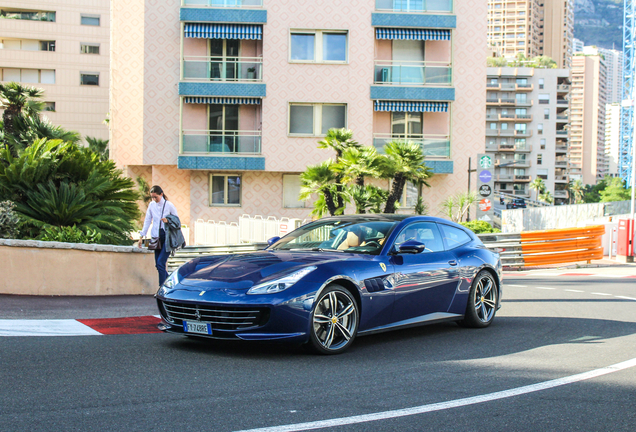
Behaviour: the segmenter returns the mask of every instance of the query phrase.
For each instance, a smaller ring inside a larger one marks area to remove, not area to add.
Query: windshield
[[[379,221],[349,220],[340,221],[334,220],[327,221],[317,221],[306,225],[290,233],[270,248],[271,250],[336,251],[348,253],[356,253],[378,255],[381,250],[387,238],[398,221]]]

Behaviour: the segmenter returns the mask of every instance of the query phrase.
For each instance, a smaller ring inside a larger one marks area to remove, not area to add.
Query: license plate
[[[195,322],[191,322],[183,321],[184,332],[189,333],[194,333],[201,334],[212,335],[212,331],[210,323]]]

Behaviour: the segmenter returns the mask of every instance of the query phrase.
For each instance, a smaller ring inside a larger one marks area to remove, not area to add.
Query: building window
[[[49,22],[55,22],[56,18],[56,12],[36,11],[12,10],[2,10],[0,13],[0,17],[7,19],[29,20]]]
[[[538,96],[538,100],[539,104],[549,104],[550,100],[550,95],[548,94],[539,94]]]
[[[527,125],[524,123],[519,123],[515,124],[515,130],[522,133],[525,133],[527,129]]]
[[[544,109],[544,119],[549,119],[550,117],[550,110],[548,109]]]
[[[6,68],[1,69],[2,75],[0,78],[1,81],[12,81],[29,84],[55,84],[55,70],[22,69]]]
[[[525,108],[516,108],[515,110],[515,114],[518,116],[523,116],[527,115],[527,109]]]
[[[40,41],[40,50],[43,51],[55,51],[55,41]]]
[[[538,169],[537,172],[537,177],[538,177],[544,180],[548,180],[548,170],[546,169]]]
[[[522,150],[526,148],[526,139],[524,138],[519,138],[515,139],[515,148],[519,150]]]
[[[55,106],[55,102],[43,102],[43,105],[42,110],[45,111],[54,112],[56,111]]]
[[[544,89],[544,78],[539,78],[539,89]]]
[[[400,208],[406,208],[411,209],[415,207],[417,203],[418,195],[418,188],[417,184],[410,182],[406,182],[404,189],[403,194],[400,200]]]
[[[298,199],[300,192],[301,186],[300,175],[293,175],[283,174],[283,208],[305,208],[305,202]]]
[[[545,150],[546,146],[546,139],[543,139],[543,137],[540,141],[540,148],[541,150]]]
[[[422,113],[404,112],[393,112],[391,116],[391,132],[393,137],[400,138],[421,138],[423,118]],[[495,127],[496,129],[496,122]]]
[[[501,126],[501,130],[507,130],[508,128],[508,124],[506,123],[502,123]]]
[[[524,93],[520,94],[516,94],[516,102],[519,103],[527,103],[527,95]]]
[[[542,154],[538,154],[537,157],[537,165],[542,165]]]
[[[100,15],[96,15],[82,14],[81,17],[81,25],[98,26],[100,26]]]
[[[210,174],[210,206],[241,206],[241,193],[242,183],[241,176],[237,175],[214,175]]]
[[[332,62],[343,63],[347,61],[347,52],[348,48],[347,39],[348,34],[346,31],[299,30],[291,32],[290,39],[290,62],[316,62],[323,63]]]
[[[538,133],[539,134],[543,134],[543,124],[539,124],[537,125]]]
[[[84,72],[80,72],[80,85],[85,85],[98,86],[99,84],[99,73]]]
[[[289,135],[304,135],[315,136],[326,135],[327,131],[332,128],[345,128],[347,123],[346,114],[347,104],[298,104],[290,104]]]
[[[98,43],[81,43],[80,46],[80,53],[85,54],[99,54],[100,52],[100,44]]]

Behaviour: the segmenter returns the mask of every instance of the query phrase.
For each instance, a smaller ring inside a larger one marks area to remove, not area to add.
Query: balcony
[[[569,100],[561,99],[557,99],[557,105],[565,105],[567,106],[569,102],[567,101]]]
[[[486,136],[489,137],[501,136],[502,137],[532,137],[532,130],[524,130],[526,131],[519,130],[507,129],[503,130],[487,129],[486,132]]]
[[[374,146],[378,151],[383,152],[383,148],[385,144],[391,141],[406,141],[420,144],[424,155],[428,158],[450,158],[450,137],[447,135],[438,135],[432,134],[428,135],[411,135],[406,138],[402,136],[394,134],[385,134],[375,133],[373,143]]]
[[[565,190],[555,190],[554,193],[554,197],[557,198],[568,198],[568,192]]]
[[[515,105],[515,99],[509,99],[500,98],[496,99],[487,99],[487,105]]]
[[[569,116],[567,115],[558,115],[557,113],[556,119],[558,123],[567,122],[568,122],[569,118]]]
[[[568,131],[566,130],[556,130],[556,135],[562,137],[562,136],[566,136],[568,135]]]
[[[558,144],[555,148],[555,152],[558,153],[567,153],[568,151],[568,147],[566,146],[558,146]]]
[[[182,145],[181,154],[189,154],[196,153],[200,155],[222,156],[237,155],[257,155],[261,154],[261,131],[229,131],[207,130],[183,130],[181,135],[182,137]]]
[[[494,179],[494,181],[499,182],[510,182],[513,180],[513,176],[511,175],[497,175]]]
[[[517,182],[529,182],[531,181],[531,177],[528,175],[515,175],[514,177],[514,181]]]
[[[533,117],[532,115],[525,115],[519,114],[521,115],[511,114],[499,114],[499,120],[515,121],[526,122],[531,122]]]
[[[556,176],[555,177],[555,182],[558,183],[568,183],[568,176],[562,175],[558,175]]]
[[[263,72],[263,61],[262,57],[242,57],[230,59],[220,57],[190,56],[185,56],[182,62],[183,75],[182,79],[186,81],[207,81],[230,82],[262,82]]]
[[[567,84],[560,84],[558,85],[557,86],[557,92],[562,93],[566,93],[570,92],[570,90],[571,86]]]
[[[262,8],[263,4],[263,0],[182,0],[182,7],[199,7],[222,8]]]
[[[555,161],[555,167],[567,167],[568,163],[568,159],[566,158],[556,158]]]
[[[518,91],[525,91],[529,92],[533,91],[533,87],[534,88],[532,84],[516,84],[516,86],[515,90]]]
[[[375,63],[374,84],[389,85],[416,86],[452,86],[452,69],[450,63],[446,62],[417,62],[401,61],[377,60]]]
[[[392,0],[376,0],[375,7],[376,11],[383,12],[406,13],[453,13],[453,0],[402,0],[398,1]]]
[[[499,83],[487,83],[487,89],[501,89],[501,84]]]

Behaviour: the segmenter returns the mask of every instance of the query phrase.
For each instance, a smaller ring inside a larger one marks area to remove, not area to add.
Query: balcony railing
[[[557,198],[567,198],[568,196],[568,192],[564,190],[555,190],[554,193],[554,197]]]
[[[182,0],[182,6],[206,7],[217,8],[259,8],[263,6],[263,0]]]
[[[568,182],[568,176],[562,175],[558,175],[556,176],[555,177],[555,181],[558,182]]]
[[[407,136],[396,134],[378,134],[374,134],[374,140],[373,145],[378,151],[382,151],[385,144],[392,141],[413,142],[421,145],[423,153],[426,157],[441,158],[450,158],[450,137],[447,135],[442,135],[428,134],[424,135],[420,134]]]
[[[262,71],[263,70],[262,57],[247,57],[229,58],[197,56],[185,56],[183,60],[183,80],[212,81],[232,81],[261,82],[263,78]]]
[[[565,121],[567,122],[569,118],[567,115],[557,115],[556,117],[557,121]]]
[[[182,130],[182,149],[181,153],[195,153],[211,155],[250,155],[261,154],[261,131],[230,131],[208,130]]]
[[[529,175],[515,175],[514,177],[514,181],[516,181],[529,182],[531,179]]]
[[[557,104],[560,105],[568,105],[568,100],[562,99],[557,99]]]
[[[523,114],[514,115],[516,114],[500,114],[499,117],[500,120],[507,120],[528,121],[532,121],[532,115]]]
[[[533,89],[533,84],[516,84],[516,89],[514,90],[521,91],[532,91]]]
[[[568,147],[566,146],[556,146],[555,149],[556,152],[561,153],[567,153],[568,149]]]
[[[452,84],[452,69],[450,64],[446,62],[419,62],[401,61],[377,60],[375,64],[374,84],[404,85],[418,85],[449,86]]]
[[[515,190],[514,193],[514,195],[521,196],[529,196],[529,193],[527,191],[523,190]]]
[[[557,91],[560,92],[569,92],[570,90],[570,85],[563,84],[559,84],[558,86],[557,84]]]
[[[444,13],[449,13],[453,12],[453,0],[376,0],[376,11],[392,12],[415,13],[443,12]]]
[[[556,130],[556,135],[561,136],[567,136],[568,132],[567,130]]]

